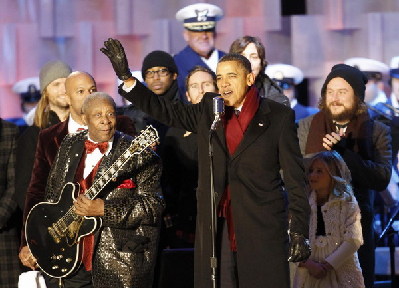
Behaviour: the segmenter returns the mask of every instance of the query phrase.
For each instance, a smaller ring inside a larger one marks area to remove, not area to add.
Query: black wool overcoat
[[[259,108],[249,125],[240,144],[233,155],[229,155],[223,127],[218,128],[213,138],[216,203],[219,203],[226,186],[229,185],[231,193],[231,203],[237,243],[237,254],[239,281],[239,287],[264,288],[289,287],[288,252],[288,213],[291,220],[291,230],[308,236],[309,206],[305,189],[305,179],[301,153],[299,148],[293,110],[283,105],[268,99],[261,99]],[[197,134],[198,148],[199,174],[197,198],[197,221],[195,247],[195,287],[200,288],[212,287],[210,275],[211,239],[210,174],[208,150],[209,130],[214,118],[212,108],[212,99],[216,94],[207,93],[199,104],[191,105],[180,103],[173,103],[154,94],[136,80],[136,86],[127,93],[120,87],[119,93],[149,115],[169,126],[179,127]],[[285,179],[283,184],[281,170]]]

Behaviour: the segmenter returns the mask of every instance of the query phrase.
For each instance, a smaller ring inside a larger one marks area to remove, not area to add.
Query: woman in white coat
[[[357,250],[363,242],[359,207],[357,201],[352,192],[350,171],[341,156],[336,151],[325,151],[317,154],[311,158],[308,173],[308,178],[311,189],[309,200],[311,212],[309,231],[309,237],[312,250],[310,258],[306,261],[299,263],[294,280],[294,288],[304,287],[308,288],[319,287],[336,287],[342,288],[346,287],[357,288],[364,287],[364,282],[357,254]]]

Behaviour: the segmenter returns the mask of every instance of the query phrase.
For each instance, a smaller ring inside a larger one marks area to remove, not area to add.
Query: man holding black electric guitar
[[[134,138],[116,131],[115,101],[109,95],[99,92],[94,92],[85,99],[82,107],[83,121],[89,130],[67,135],[62,142],[50,171],[45,192],[42,199],[30,211],[27,217],[25,232],[28,247],[23,247],[19,257],[24,265],[33,269],[40,268],[44,273],[47,287],[56,287],[60,284],[64,287],[151,287],[159,232],[161,212],[164,206],[159,183],[161,168],[159,158],[152,150],[147,148],[157,141],[156,131],[151,126]]]

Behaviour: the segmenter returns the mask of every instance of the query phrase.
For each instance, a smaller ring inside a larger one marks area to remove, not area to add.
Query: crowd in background
[[[269,99],[295,111],[295,126],[298,130],[300,152],[305,158],[312,157],[305,167],[310,185],[307,189],[310,207],[309,238],[312,251],[310,258],[290,267],[293,287],[342,287],[351,281],[360,287],[374,287],[374,251],[376,244],[374,225],[376,216],[382,224],[386,223],[399,198],[398,154],[399,102],[399,57],[394,57],[389,66],[373,59],[357,57],[344,60],[342,64],[333,67],[323,86],[318,107],[310,107],[298,100],[296,87],[304,80],[303,74],[296,66],[280,63],[269,64],[264,46],[256,36],[244,36],[236,39],[226,53],[217,49],[214,44],[216,22],[222,19],[223,11],[215,5],[201,3],[187,6],[176,13],[176,17],[185,27],[183,36],[188,45],[174,56],[160,50],[152,51],[143,59],[141,70],[132,75],[155,95],[170,103],[182,103],[189,106],[199,106],[205,93],[220,93],[218,62],[225,55],[240,54],[250,61],[253,84],[260,98]],[[1,119],[0,150],[2,172],[0,214],[0,287],[17,287],[19,275],[28,268],[36,268],[25,239],[25,222],[32,207],[45,199],[41,193],[48,190],[47,181],[64,137],[88,128],[82,117],[82,108],[87,97],[97,91],[95,79],[87,72],[75,71],[68,64],[61,61],[51,61],[42,67],[38,78],[30,78],[15,84],[14,91],[21,95],[21,107],[25,115],[23,119],[14,120],[16,125]],[[168,125],[139,108],[134,101],[116,109],[116,130],[132,136],[139,135],[149,124],[156,128],[160,142],[152,148],[161,159],[163,168],[159,181],[165,203],[153,211],[163,210],[161,219],[154,220],[156,248],[152,247],[152,259],[139,287],[159,287],[163,249],[194,248],[197,230],[197,208],[199,163],[198,152],[199,133]],[[320,186],[314,178],[322,174],[327,184]],[[237,277],[223,287],[236,287],[240,272]],[[289,184],[289,172],[282,179]],[[46,279],[48,287],[56,284]],[[335,243],[341,243],[340,248],[332,247]],[[391,95],[385,93],[388,84]],[[335,216],[341,222],[332,223]]]

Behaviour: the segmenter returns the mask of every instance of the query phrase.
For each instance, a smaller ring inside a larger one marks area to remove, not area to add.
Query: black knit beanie
[[[365,85],[368,81],[368,80],[364,73],[358,69],[348,65],[344,64],[338,64],[333,66],[324,83],[321,92],[323,96],[326,91],[328,83],[334,78],[338,77],[342,78],[350,84],[354,91],[356,96],[358,96],[363,102],[365,97],[365,91],[366,87]]]
[[[178,71],[177,67],[172,56],[166,52],[158,50],[157,50],[150,53],[145,57],[143,61],[142,70],[141,69],[143,79],[145,79],[145,72],[149,69],[153,67],[166,67],[172,73],[177,73]]]

